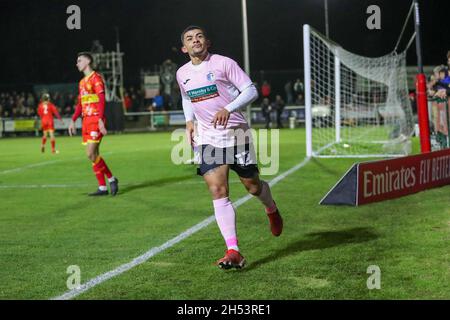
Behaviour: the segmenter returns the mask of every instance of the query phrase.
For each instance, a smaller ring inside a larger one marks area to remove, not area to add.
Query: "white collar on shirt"
[[[196,65],[193,64],[191,60],[191,67],[195,70],[199,70],[204,68],[204,67],[207,63],[208,62],[211,55],[211,53],[208,53],[207,57],[203,60],[200,64]]]

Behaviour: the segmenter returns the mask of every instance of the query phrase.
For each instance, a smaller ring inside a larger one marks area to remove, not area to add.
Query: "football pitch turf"
[[[239,246],[248,263],[244,269],[224,271],[215,266],[214,262],[223,256],[225,247],[218,228],[214,222],[135,267],[95,286],[73,298],[78,299],[450,299],[450,187],[442,187],[394,200],[358,207],[336,206],[321,206],[317,203],[357,159],[312,159],[307,164],[278,182],[271,190],[286,224],[283,233],[278,239],[271,235],[263,207],[257,199],[250,199],[237,208]],[[57,297],[67,292],[68,266],[80,266],[81,284],[130,262],[152,248],[158,247],[214,214],[212,203],[202,179],[197,176],[194,165],[174,165],[170,157],[172,148],[177,142],[170,141],[170,133],[107,135],[102,144],[101,151],[110,168],[120,181],[120,191],[116,197],[91,198],[85,195],[96,189],[96,182],[79,137],[57,137],[58,154],[40,154],[40,138],[0,138],[0,299],[48,299]],[[269,181],[302,162],[305,157],[305,133],[303,129],[289,130],[280,130],[280,166],[278,174],[262,177]],[[230,171],[230,199],[235,201],[247,195],[235,173]],[[379,266],[381,273],[381,288],[372,290],[367,288],[368,268],[372,265]]]

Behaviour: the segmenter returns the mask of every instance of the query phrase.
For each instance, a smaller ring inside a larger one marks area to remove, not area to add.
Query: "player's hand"
[[[192,146],[194,146],[194,125],[192,121],[188,121],[187,123],[186,121],[186,136],[188,143]]]
[[[105,127],[104,123],[102,119],[99,119],[98,124],[99,125],[99,129],[102,135],[105,136],[107,135],[107,131]]]
[[[224,127],[225,128],[228,122],[230,116],[230,112],[227,109],[223,108],[223,109],[217,112],[213,119],[211,123],[213,124],[214,128],[216,128],[216,125],[223,125]]]
[[[76,134],[76,130],[74,121],[72,119],[71,121],[68,128],[69,135],[71,136]]]

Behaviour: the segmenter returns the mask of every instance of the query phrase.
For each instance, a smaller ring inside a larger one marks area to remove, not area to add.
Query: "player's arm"
[[[230,113],[238,110],[250,104],[255,101],[258,97],[258,93],[256,88],[248,76],[239,66],[233,59],[227,59],[225,67],[224,65],[225,73],[227,78],[235,87],[239,89],[240,93],[235,99],[221,110],[217,112],[212,122],[214,126],[219,125],[223,125],[225,129],[228,122],[230,115]]]
[[[193,110],[192,103],[182,87],[180,79],[178,79],[178,73],[177,75],[177,81],[179,86],[182,99],[182,103],[186,124],[186,136],[187,140],[190,144],[192,147],[194,144],[194,114]]]
[[[102,79],[100,78],[101,79],[96,79],[94,83],[94,91],[97,95],[99,97],[98,108],[98,115],[99,119],[98,123],[100,132],[103,134],[101,135],[106,135],[107,133],[103,119],[104,118],[105,104],[105,94],[104,83]]]
[[[216,129],[216,125],[222,125],[226,128],[230,115],[230,113],[238,110],[248,105],[254,101],[258,98],[258,93],[256,87],[252,84],[251,84],[241,92],[231,103],[226,106],[221,110],[217,112],[213,119],[212,123]]]
[[[187,140],[193,147],[194,143],[194,121],[193,123],[194,118],[194,114],[192,106],[192,104],[189,98],[182,93],[182,102],[183,110],[186,122],[186,134]]]
[[[251,84],[245,88],[234,100],[225,107],[225,109],[231,113],[244,107],[255,101],[258,97],[258,93],[256,87],[253,85],[255,84]]]
[[[229,112],[233,112],[238,110],[246,106],[255,101],[258,97],[258,92],[256,88],[250,78],[241,68],[238,63],[231,59],[227,59],[224,66],[226,77],[239,91],[240,93],[232,102],[225,107]]]
[[[52,111],[55,116],[62,122],[62,119],[58,111],[56,106],[52,104]]]
[[[187,140],[193,147],[194,143],[194,121],[193,123],[194,115],[191,101],[187,98],[183,97],[182,99],[183,111],[185,116],[186,122],[186,134]]]
[[[75,124],[75,122],[81,114],[82,112],[81,98],[79,94],[78,97],[78,98],[74,113],[71,121],[68,128],[69,134],[71,136],[76,133]]]
[[[79,94],[78,97],[77,102],[74,113],[72,117],[72,121],[75,122],[81,114],[82,112],[81,97]]]

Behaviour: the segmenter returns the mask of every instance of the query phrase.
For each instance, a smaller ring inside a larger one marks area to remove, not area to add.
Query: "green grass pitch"
[[[450,299],[450,187],[442,187],[395,200],[358,207],[334,206],[321,206],[317,203],[357,159],[313,159],[305,166],[288,176],[273,187],[273,194],[285,221],[285,230],[278,239],[271,235],[263,207],[257,199],[251,199],[237,209],[238,232],[240,248],[249,263],[241,270],[222,271],[213,263],[223,255],[225,247],[216,224],[212,224],[140,265],[81,294],[75,299]],[[96,182],[79,137],[57,137],[57,144],[60,154],[40,154],[40,138],[0,139],[0,299],[49,299],[67,292],[67,266],[74,265],[80,266],[82,283],[131,261],[151,248],[159,246],[213,214],[213,207],[206,187],[192,165],[173,165],[170,159],[171,148],[177,143],[170,141],[170,133],[109,135],[103,141],[101,151],[114,174],[120,179],[121,189],[117,197],[88,198],[86,194],[95,190]],[[303,129],[289,130],[280,131],[280,174],[301,162],[305,156],[305,133]],[[381,271],[381,289],[368,290],[366,282],[369,276],[366,269],[371,265],[378,265]],[[230,171],[231,200],[237,200],[246,194],[235,173]],[[270,181],[276,175],[263,177]]]

